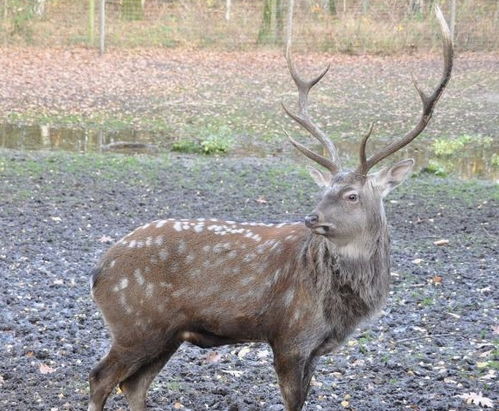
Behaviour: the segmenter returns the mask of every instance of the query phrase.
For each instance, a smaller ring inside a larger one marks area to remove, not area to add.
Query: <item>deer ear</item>
[[[374,174],[371,176],[374,185],[378,187],[383,198],[397,186],[405,180],[412,170],[415,163],[414,159],[407,159],[399,162],[389,168],[385,168]]]
[[[319,170],[312,167],[308,167],[308,170],[310,175],[317,185],[321,187],[326,187],[330,184],[332,176],[329,172],[323,172]]]

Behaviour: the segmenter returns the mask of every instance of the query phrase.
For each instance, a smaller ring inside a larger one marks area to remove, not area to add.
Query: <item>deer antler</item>
[[[369,170],[376,164],[382,160],[408,144],[413,140],[424,130],[431,118],[434,108],[450,79],[453,63],[453,44],[449,28],[439,7],[435,4],[435,13],[440,25],[442,34],[444,61],[444,66],[441,79],[431,95],[426,95],[417,84],[413,77],[414,85],[421,99],[423,107],[422,113],[419,121],[414,128],[407,133],[402,139],[393,142],[389,144],[380,151],[367,159],[365,151],[367,140],[372,132],[372,125],[370,132],[363,138],[360,149],[360,164],[355,173],[362,175],[366,175]]]
[[[288,115],[317,139],[323,146],[328,155],[328,158],[314,152],[295,140],[288,134],[286,133],[291,143],[301,152],[306,156],[329,170],[331,173],[336,174],[340,168],[340,164],[336,148],[332,142],[316,124],[311,119],[308,113],[308,95],[313,86],[322,79],[329,69],[329,65],[316,77],[309,80],[301,78],[296,69],[292,60],[291,53],[292,23],[293,9],[293,1],[291,0],[288,13],[288,24],[286,54],[286,59],[290,73],[297,87],[299,95],[298,102],[299,109],[298,114],[291,113],[286,106],[282,104],[283,108]]]

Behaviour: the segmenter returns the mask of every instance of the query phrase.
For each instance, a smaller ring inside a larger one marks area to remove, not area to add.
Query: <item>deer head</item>
[[[373,124],[361,140],[359,151],[359,164],[355,170],[346,170],[342,168],[336,148],[333,143],[311,119],[308,112],[308,96],[310,91],[325,75],[329,69],[329,65],[315,78],[308,80],[303,79],[297,72],[291,56],[291,30],[288,31],[288,40],[286,50],[286,57],[289,70],[298,90],[298,114],[293,113],[283,104],[284,111],[321,143],[324,149],[325,155],[314,152],[288,135],[290,142],[303,154],[321,166],[326,170],[311,168],[310,173],[315,182],[324,189],[322,197],[313,212],[305,217],[305,223],[314,233],[327,237],[340,248],[345,247],[360,250],[367,247],[384,222],[382,199],[408,176],[414,165],[414,159],[403,160],[390,167],[386,167],[377,172],[368,173],[375,165],[411,142],[424,130],[431,118],[435,106],[450,79],[453,61],[453,47],[449,29],[439,7],[435,5],[435,12],[442,32],[444,63],[443,74],[437,86],[429,95],[423,92],[413,79],[414,85],[420,97],[423,106],[421,115],[415,127],[401,138],[390,143],[380,151],[368,157],[366,153],[367,142],[373,131]],[[290,17],[288,27],[292,26]]]

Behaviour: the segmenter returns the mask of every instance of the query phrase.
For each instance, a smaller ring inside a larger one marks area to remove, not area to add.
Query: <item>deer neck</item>
[[[363,239],[361,244],[338,246],[325,237],[310,233],[305,244],[302,255],[302,260],[308,271],[315,280],[324,300],[330,299],[330,294],[347,292],[348,298],[355,297],[358,305],[364,307],[365,315],[369,316],[381,307],[387,297],[390,275],[389,238],[386,226],[374,237]]]

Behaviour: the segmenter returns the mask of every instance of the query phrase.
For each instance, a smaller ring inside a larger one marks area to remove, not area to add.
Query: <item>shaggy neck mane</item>
[[[308,276],[315,284],[319,297],[324,303],[325,309],[334,308],[331,312],[340,309],[343,303],[347,315],[352,322],[357,317],[367,317],[379,310],[387,296],[390,277],[389,238],[385,227],[376,238],[372,239],[365,246],[363,253],[353,252],[346,247],[336,247],[331,241],[324,237],[310,232],[303,246],[300,255],[302,269],[308,272]]]

